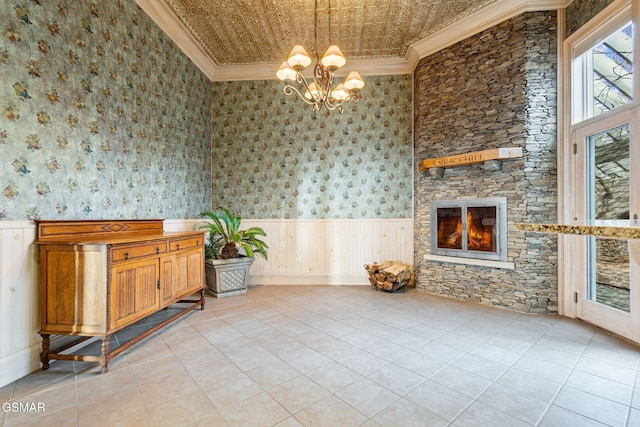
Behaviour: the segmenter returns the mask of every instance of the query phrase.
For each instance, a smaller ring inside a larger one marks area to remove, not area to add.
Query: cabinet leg
[[[49,360],[48,356],[50,349],[50,335],[48,334],[41,334],[42,338],[42,351],[40,355],[40,359],[42,364],[42,370],[47,370],[49,367]]]
[[[111,357],[109,351],[109,341],[110,335],[105,335],[107,336],[102,337],[101,354],[101,360],[100,364],[102,365],[102,373],[107,373],[108,371],[108,366]]]
[[[200,290],[201,307],[201,311],[204,310],[205,306],[205,290],[203,289]]]

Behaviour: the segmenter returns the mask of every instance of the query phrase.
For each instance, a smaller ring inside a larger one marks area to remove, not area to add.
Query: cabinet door
[[[133,262],[127,262],[113,267],[110,294],[110,326],[112,330],[121,328],[132,323],[154,312],[159,307],[158,295],[159,265],[159,258]]]
[[[176,254],[175,271],[176,273],[175,278],[174,295],[176,298],[188,295],[202,288],[204,284],[204,260],[203,249],[201,248],[181,252]]]
[[[160,279],[160,302],[161,306],[165,306],[171,304],[173,301],[175,293],[176,279],[175,281],[176,273],[176,256],[165,256],[160,259],[161,276]]]

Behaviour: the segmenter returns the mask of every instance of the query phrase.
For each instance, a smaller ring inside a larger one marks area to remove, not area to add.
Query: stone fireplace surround
[[[529,235],[514,229],[513,222],[555,222],[557,209],[556,138],[556,12],[526,12],[421,60],[414,73],[414,139],[416,164],[424,159],[502,147],[522,147],[523,157],[502,162],[499,169],[473,165],[447,168],[441,176],[415,171],[415,257],[417,269],[416,287],[420,291],[527,313],[557,313],[557,238],[553,235]],[[513,265],[513,269],[479,265],[458,264],[435,259],[430,250],[430,205],[433,200],[504,197],[507,201],[508,224],[507,261]]]

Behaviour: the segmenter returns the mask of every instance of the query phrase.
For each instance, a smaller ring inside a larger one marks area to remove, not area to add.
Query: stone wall
[[[568,37],[581,27],[583,25],[600,12],[607,6],[615,0],[575,0],[566,8],[566,37]]]
[[[524,158],[502,161],[501,169],[496,171],[484,170],[481,164],[444,169],[444,176],[439,178],[415,171],[415,243],[417,274],[416,286],[421,291],[523,312],[557,313],[557,240],[554,235],[526,234],[513,229],[513,222],[532,222],[555,221],[557,209],[556,142],[556,12],[534,12],[516,17],[421,60],[415,71],[414,106],[414,138],[416,165],[423,159],[503,147],[522,147]],[[508,204],[508,261],[515,263],[515,270],[454,264],[423,259],[430,251],[430,202],[437,200],[478,197],[506,197]]]

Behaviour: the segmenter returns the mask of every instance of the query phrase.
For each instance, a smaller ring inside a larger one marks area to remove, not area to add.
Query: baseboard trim
[[[298,273],[286,274],[281,273],[271,274],[266,273],[254,274],[249,273],[248,284],[257,286],[266,285],[370,285],[367,274],[357,275],[340,275],[318,274],[296,274]]]
[[[27,375],[40,368],[40,362],[39,358],[40,350],[40,344],[38,343],[32,345],[28,348],[1,359],[0,360],[0,388]]]

